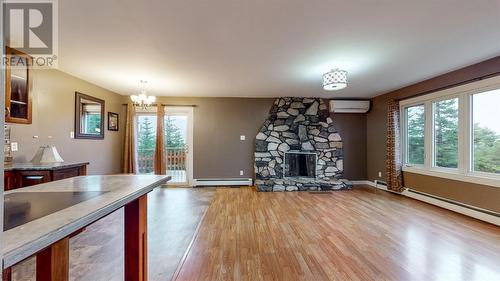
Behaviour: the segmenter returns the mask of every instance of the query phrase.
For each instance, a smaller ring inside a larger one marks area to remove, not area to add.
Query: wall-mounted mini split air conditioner
[[[367,113],[370,109],[370,101],[368,100],[330,100],[330,111],[334,113]]]

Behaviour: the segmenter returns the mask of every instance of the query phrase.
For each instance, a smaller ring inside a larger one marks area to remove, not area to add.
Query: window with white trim
[[[500,174],[500,89],[483,92],[472,95],[472,168],[473,171],[480,172]]]
[[[500,77],[494,77],[449,89],[401,101],[400,105],[401,109],[402,147],[404,165],[402,170],[418,173],[496,186],[500,186]]]
[[[405,162],[411,164],[420,165],[424,165],[424,159],[425,155],[424,153],[425,145],[424,147],[425,127],[425,108],[423,104],[417,105],[406,107],[404,112],[405,120],[405,127],[409,129],[406,130],[406,139],[408,140],[408,144],[405,149]]]

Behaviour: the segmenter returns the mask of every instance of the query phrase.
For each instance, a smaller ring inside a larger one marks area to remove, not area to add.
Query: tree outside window
[[[437,102],[434,103],[434,144],[435,152],[434,159],[436,167],[457,168],[458,166],[458,98],[454,98]]]

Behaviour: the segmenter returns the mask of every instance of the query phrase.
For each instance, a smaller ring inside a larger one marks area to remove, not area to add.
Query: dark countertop
[[[89,165],[89,162],[74,162],[52,163],[47,163],[37,164],[26,162],[28,163],[17,163],[5,164],[4,169],[4,171],[9,171],[32,170],[57,170],[78,167],[86,165]]]

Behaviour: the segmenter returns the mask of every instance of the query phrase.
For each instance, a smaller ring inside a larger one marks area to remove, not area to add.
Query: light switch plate
[[[243,141],[246,139],[245,135],[240,135],[240,140]]]
[[[18,143],[16,142],[12,142],[11,145],[11,151],[15,152],[13,151],[18,151]]]
[[[72,130],[70,133],[70,138],[74,138],[74,133]]]
[[[242,170],[240,170],[240,176],[243,176],[244,175],[244,171]]]

